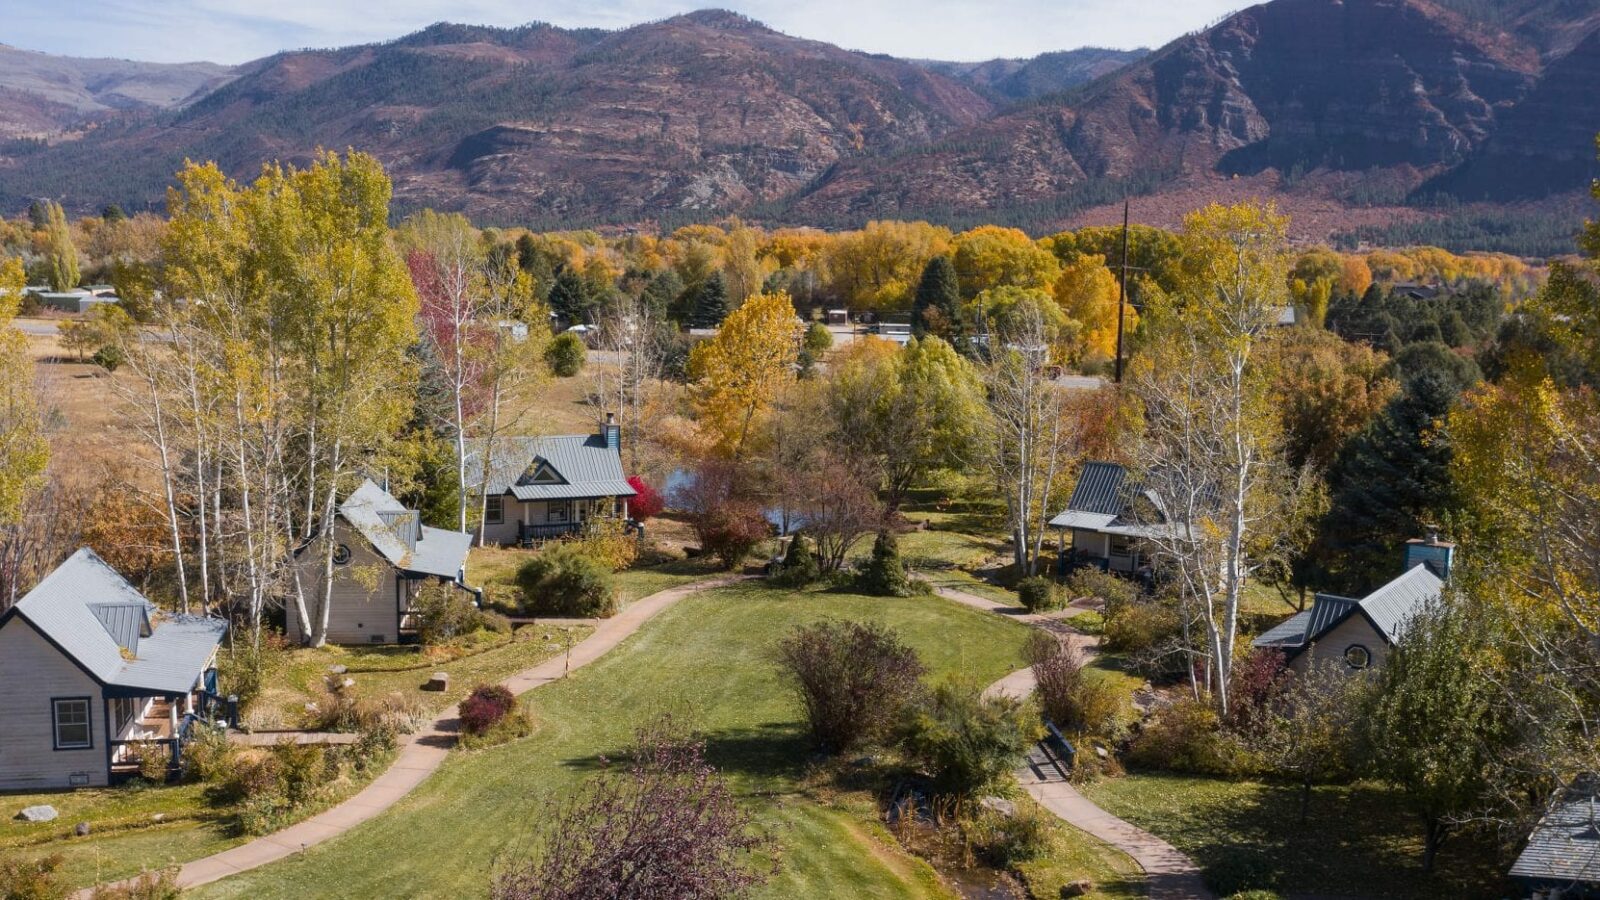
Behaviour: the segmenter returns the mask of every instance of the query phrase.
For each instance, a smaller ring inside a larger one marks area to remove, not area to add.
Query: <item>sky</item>
[[[6,0],[0,42],[22,48],[72,56],[101,56],[167,62],[204,60],[235,64],[286,49],[339,46],[393,39],[438,21],[507,26],[543,21],[562,26],[618,28],[711,6],[733,9],[786,33],[856,49],[905,57],[963,60],[1032,56],[1042,52],[1088,46],[1155,47],[1249,4],[1237,0],[771,0],[383,0],[71,0]]]

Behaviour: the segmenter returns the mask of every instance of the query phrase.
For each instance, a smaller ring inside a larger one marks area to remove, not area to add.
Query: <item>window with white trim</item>
[[[86,697],[81,698],[61,698],[52,700],[53,710],[55,749],[60,750],[90,748],[92,744],[90,717],[90,700]]]

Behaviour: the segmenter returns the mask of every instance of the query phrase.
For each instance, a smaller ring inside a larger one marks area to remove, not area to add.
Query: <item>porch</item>
[[[207,688],[178,696],[113,697],[107,700],[106,710],[112,726],[108,731],[118,736],[109,742],[109,781],[113,785],[143,774],[145,757],[155,754],[165,758],[166,778],[176,777],[181,770],[183,748],[191,738],[196,725],[229,727],[237,725],[238,704],[236,699],[223,697],[215,693],[214,673],[209,673]]]

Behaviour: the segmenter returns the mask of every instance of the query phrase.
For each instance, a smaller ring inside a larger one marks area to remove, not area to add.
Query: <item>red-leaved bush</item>
[[[636,491],[636,495],[628,501],[628,512],[630,517],[639,522],[645,522],[659,515],[665,509],[665,500],[659,492],[638,475],[634,475],[627,478],[628,485]]]
[[[509,689],[502,685],[479,685],[457,706],[462,727],[468,734],[477,735],[484,734],[506,717],[515,708],[515,698]]]

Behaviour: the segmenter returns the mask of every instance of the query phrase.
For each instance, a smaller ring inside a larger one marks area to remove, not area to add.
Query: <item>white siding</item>
[[[108,782],[105,706],[101,686],[18,615],[0,629],[0,723],[0,790],[36,790],[72,787],[72,775],[87,775],[88,785],[103,786]],[[52,698],[89,697],[91,748],[76,750],[55,750]]]
[[[330,642],[344,644],[390,643],[398,642],[397,571],[360,536],[341,522],[336,527],[337,539],[351,548],[350,562],[335,568],[327,637]],[[308,597],[314,598],[319,590],[322,571],[314,553],[308,553],[301,561]],[[301,639],[299,625],[294,609],[290,609],[286,617],[286,634],[291,641],[297,642]]]

